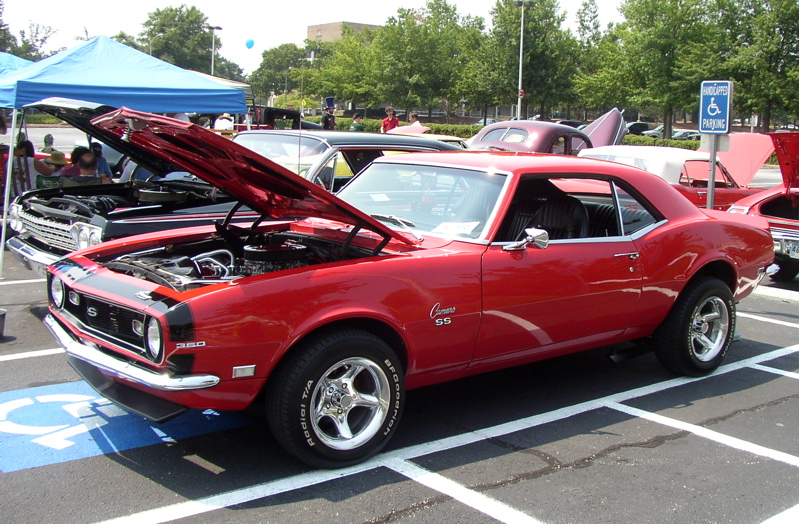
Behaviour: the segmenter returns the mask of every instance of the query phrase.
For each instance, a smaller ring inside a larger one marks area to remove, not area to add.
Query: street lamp
[[[293,66],[289,66],[285,74],[285,80],[284,95],[285,99],[284,101],[285,103],[287,109],[288,107],[288,77],[290,72]]]
[[[517,7],[521,7],[520,37],[519,50],[519,61],[518,84],[518,100],[516,117],[520,120],[521,118],[521,111],[523,94],[522,85],[523,59],[523,44],[525,7],[532,7],[534,4],[533,0],[513,0],[513,6]]]
[[[215,30],[222,30],[222,28],[218,26],[208,26],[212,33],[212,37],[211,58],[211,70],[210,72],[213,77],[214,74],[214,69],[215,47]]]
[[[159,36],[164,36],[164,33],[158,33],[151,36],[150,37],[148,42],[149,46],[149,55],[152,56],[152,46],[153,40]]]

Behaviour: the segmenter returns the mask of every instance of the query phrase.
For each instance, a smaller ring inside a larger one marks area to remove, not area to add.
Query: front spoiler
[[[165,391],[188,391],[213,387],[220,382],[219,376],[207,375],[170,376],[134,366],[133,364],[117,359],[81,342],[65,329],[53,315],[49,313],[44,320],[45,325],[66,351],[70,365],[100,394],[130,411],[137,413],[157,422],[164,422],[185,412],[188,408],[125,384],[124,380],[156,390]]]

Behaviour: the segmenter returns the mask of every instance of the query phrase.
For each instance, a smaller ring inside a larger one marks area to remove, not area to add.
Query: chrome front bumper
[[[15,256],[26,268],[37,272],[41,276],[45,278],[47,274],[46,267],[52,264],[61,258],[61,257],[34,248],[18,237],[13,237],[7,240],[6,244]]]
[[[186,391],[209,388],[217,385],[220,381],[219,377],[211,375],[199,375],[171,376],[154,372],[131,364],[108,355],[78,340],[57,321],[53,315],[49,314],[44,318],[44,323],[69,356],[87,363],[96,368],[105,375],[140,384],[153,389],[163,391]]]

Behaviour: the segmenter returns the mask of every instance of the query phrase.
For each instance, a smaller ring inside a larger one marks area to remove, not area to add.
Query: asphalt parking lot
[[[363,465],[338,471],[312,470],[284,454],[270,436],[264,420],[253,414],[195,412],[156,427],[107,403],[76,377],[40,320],[46,306],[44,283],[7,254],[0,289],[0,306],[8,311],[4,338],[0,342],[0,509],[4,522],[95,522],[114,520],[137,522],[477,522],[799,522],[799,418],[799,280],[787,285],[768,284],[739,304],[738,340],[723,365],[714,375],[699,379],[676,378],[661,369],[650,352],[614,363],[607,348],[410,392],[401,427],[386,451]]]

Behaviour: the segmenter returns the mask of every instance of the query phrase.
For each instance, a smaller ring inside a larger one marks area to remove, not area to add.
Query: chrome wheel
[[[715,358],[725,347],[730,328],[730,314],[725,301],[713,295],[701,303],[694,312],[692,324],[690,329],[691,347],[694,355],[699,361],[708,362]]]
[[[381,367],[370,360],[362,358],[347,358],[333,365],[325,372],[314,388],[311,404],[312,408],[311,421],[315,433],[324,444],[335,450],[351,450],[357,448],[372,439],[378,432],[387,416],[391,393],[388,378]]]

